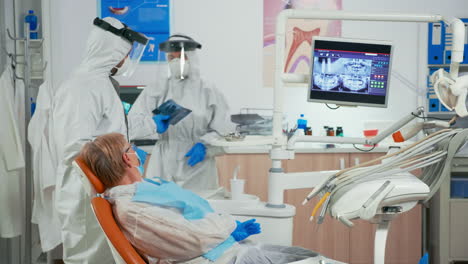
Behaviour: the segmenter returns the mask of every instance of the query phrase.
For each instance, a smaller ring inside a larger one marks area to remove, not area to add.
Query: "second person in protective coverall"
[[[81,64],[72,74],[57,90],[53,98],[50,119],[51,128],[49,132],[49,142],[52,142],[52,154],[57,161],[56,178],[56,187],[57,193],[55,199],[56,207],[61,224],[63,248],[64,252],[63,259],[66,263],[94,264],[99,263],[114,263],[110,249],[91,209],[89,196],[82,186],[78,172],[73,169],[71,163],[85,142],[91,140],[97,136],[112,132],[127,134],[126,120],[122,103],[117,93],[118,83],[109,76],[116,75],[129,75],[132,71],[132,66],[136,65],[148,41],[146,37],[128,28],[115,18],[96,18],[88,39],[85,56]]]
[[[200,49],[201,45],[189,37],[182,35],[173,35],[165,42],[161,43],[159,47],[161,51],[166,53],[170,72],[170,76],[161,78],[153,85],[147,87],[139,96],[129,112],[129,130],[131,139],[142,138],[157,133],[158,141],[153,149],[146,173],[146,177],[160,177],[164,179],[173,181],[185,188],[195,191],[215,189],[218,187],[218,178],[214,155],[218,149],[209,146],[207,142],[211,138],[224,135],[230,131],[232,125],[229,120],[229,112],[228,105],[223,95],[214,87],[201,78],[198,59],[196,55],[196,49]],[[169,125],[168,117],[160,114],[155,115],[151,112],[169,99],[186,108],[193,110],[190,114],[175,125]]]

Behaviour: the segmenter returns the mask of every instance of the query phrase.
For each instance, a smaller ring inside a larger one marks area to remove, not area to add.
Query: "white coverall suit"
[[[307,249],[296,247],[263,244],[245,240],[226,248],[219,258],[213,261],[202,256],[226,240],[236,228],[236,223],[233,216],[214,212],[206,214],[202,219],[190,220],[186,219],[180,209],[163,206],[153,205],[149,203],[133,201],[138,183],[124,185],[120,185],[107,190],[105,194],[111,204],[115,218],[126,237],[143,257],[147,259],[149,264],[168,264],[172,263],[197,264],[284,264],[301,260],[308,259],[307,263],[316,264],[326,263],[331,264],[343,264],[327,258]]]
[[[85,141],[106,133],[117,132],[126,135],[126,126],[123,105],[109,77],[111,69],[124,59],[132,47],[130,43],[122,38],[98,27],[93,27],[87,42],[87,49],[85,57],[78,69],[74,71],[70,78],[61,85],[54,96],[51,115],[52,130],[49,139],[55,149],[52,150],[57,158],[56,187],[56,207],[62,227],[62,235],[65,263],[96,264],[114,263],[109,247],[91,209],[90,198],[82,186],[78,172],[73,169],[71,163],[80,150]],[[117,19],[103,19],[116,28],[124,27]]]
[[[147,178],[158,177],[175,182],[184,188],[195,191],[216,189],[219,185],[216,165],[214,155],[220,153],[220,148],[215,148],[207,145],[207,154],[204,160],[192,167],[187,164],[187,158],[185,154],[198,142],[206,143],[209,138],[223,135],[229,132],[234,127],[229,119],[229,108],[224,96],[212,85],[200,78],[199,66],[195,52],[190,50],[187,54],[189,66],[188,77],[182,80],[173,76],[159,80],[156,84],[148,86],[139,96],[129,112],[129,131],[131,139],[142,138],[156,133],[156,126],[152,118],[152,111],[166,101],[172,99],[178,104],[193,111],[176,125],[170,125],[166,132],[158,135],[158,141],[153,150],[145,175]]]

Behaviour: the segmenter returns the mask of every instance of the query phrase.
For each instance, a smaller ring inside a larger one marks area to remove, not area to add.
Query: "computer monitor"
[[[312,51],[311,80],[308,95],[308,101],[352,106],[360,106],[383,107],[387,106],[391,64],[392,52],[392,42],[384,41],[365,40],[322,37],[314,37],[312,43]]]

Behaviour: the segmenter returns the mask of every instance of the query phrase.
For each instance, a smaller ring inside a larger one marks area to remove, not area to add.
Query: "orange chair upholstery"
[[[112,209],[110,203],[106,199],[99,197],[95,197],[91,201],[95,215],[103,230],[107,237],[111,242],[115,249],[126,263],[137,264],[147,264],[129,242],[121,231],[114,219]]]
[[[114,218],[111,205],[106,199],[99,197],[93,197],[91,202],[94,213],[102,229],[105,234],[113,252],[114,258],[120,258],[115,260],[119,263],[123,262],[129,264],[146,264],[145,260],[142,258],[131,244],[126,238],[120,229]],[[97,193],[103,193],[106,189],[104,185],[89,168],[81,157],[76,157],[75,162],[81,170]],[[118,256],[115,255],[117,252]]]
[[[83,159],[79,156],[75,159],[76,164],[79,166],[82,171],[86,176],[90,183],[97,193],[104,193],[106,189],[104,185],[99,179],[96,175],[94,175],[90,169],[85,163]]]

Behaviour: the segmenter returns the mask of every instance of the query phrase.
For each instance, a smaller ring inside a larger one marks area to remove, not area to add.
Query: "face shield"
[[[132,47],[121,67],[118,67],[118,73],[123,76],[128,77],[132,75],[141,59],[142,56],[148,43],[148,38],[142,34],[132,30],[124,24],[124,28],[118,29],[114,27],[110,24],[103,20],[95,17],[93,24],[99,27],[116,35],[121,37],[132,44]]]
[[[194,54],[196,49],[201,49],[201,44],[195,41],[191,38],[187,36],[181,35],[172,35],[168,40],[164,42],[159,45],[159,59],[163,61],[165,59],[167,60],[170,72],[171,77],[182,80],[188,77],[190,72],[193,72],[193,67],[195,66],[193,58],[195,57]]]

